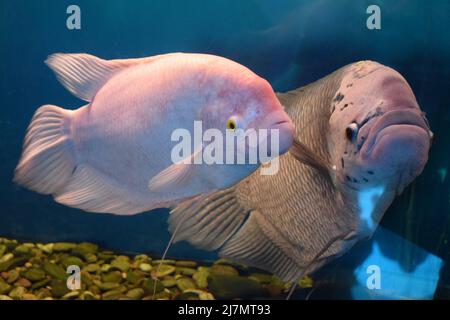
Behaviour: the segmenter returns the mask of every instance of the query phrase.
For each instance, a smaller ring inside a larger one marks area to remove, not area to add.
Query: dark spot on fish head
[[[333,101],[338,103],[342,101],[343,100],[345,96],[342,93],[338,92],[334,99],[333,100]]]

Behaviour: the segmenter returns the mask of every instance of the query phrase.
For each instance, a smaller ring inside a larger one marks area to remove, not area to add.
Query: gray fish
[[[278,94],[279,99],[292,119],[296,127],[295,141],[290,153],[280,156],[280,169],[277,175],[263,176],[256,172],[233,187],[208,195],[203,195],[182,203],[173,209],[169,221],[169,229],[174,235],[174,241],[186,240],[197,247],[209,250],[220,249],[220,255],[238,262],[262,268],[290,281],[312,272],[348,251],[357,241],[369,238],[373,233],[384,213],[397,195],[421,173],[427,161],[432,134],[426,121],[406,80],[395,70],[372,61],[363,61],[343,67],[330,75],[311,84],[288,93]]]

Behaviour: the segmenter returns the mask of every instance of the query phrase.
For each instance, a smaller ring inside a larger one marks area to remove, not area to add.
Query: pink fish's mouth
[[[262,121],[255,121],[255,125],[257,131],[260,129],[267,129],[267,138],[269,142],[267,145],[268,153],[271,157],[275,155],[280,155],[288,151],[291,146],[293,142],[295,132],[295,128],[293,123],[289,116],[283,111],[276,111],[269,114],[262,119]],[[277,131],[277,135],[273,135],[275,131]],[[272,146],[276,148],[276,150],[272,150]],[[252,123],[249,127],[251,127]]]

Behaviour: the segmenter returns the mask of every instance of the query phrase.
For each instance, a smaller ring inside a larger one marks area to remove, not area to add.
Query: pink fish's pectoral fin
[[[184,159],[178,162],[171,165],[167,168],[162,171],[155,176],[151,178],[148,184],[148,189],[153,192],[159,192],[166,191],[172,189],[177,189],[181,186],[186,187],[192,179],[195,174],[197,166],[193,160],[202,155],[203,146],[199,146],[191,155]]]

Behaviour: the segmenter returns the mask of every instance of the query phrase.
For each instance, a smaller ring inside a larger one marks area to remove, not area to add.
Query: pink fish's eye
[[[230,118],[227,122],[227,129],[233,130],[234,131],[237,127],[236,121],[232,118]]]

